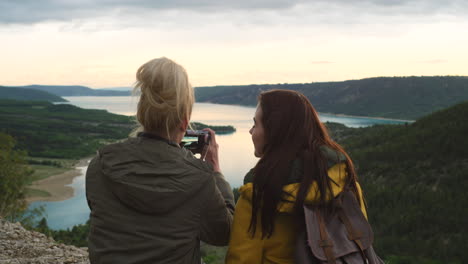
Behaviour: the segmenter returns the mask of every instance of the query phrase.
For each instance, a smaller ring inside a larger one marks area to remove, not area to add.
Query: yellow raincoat
[[[248,230],[250,224],[251,216],[253,184],[249,182],[240,188],[240,197],[237,203],[230,238],[229,247],[226,258],[226,264],[274,264],[294,264],[294,260],[297,231],[292,214],[296,195],[299,188],[299,183],[288,184],[284,186],[283,190],[293,195],[287,199],[292,202],[280,202],[278,205],[279,214],[277,214],[274,225],[274,230],[271,237],[262,239],[260,219],[258,219],[255,236],[253,238]],[[329,177],[339,185],[332,184],[332,192],[335,197],[343,190],[346,178],[345,163],[339,163],[328,169]],[[311,203],[318,200],[317,183],[313,183],[304,203]],[[362,192],[358,183],[358,190],[361,202],[361,210],[367,218],[367,214],[362,199]]]

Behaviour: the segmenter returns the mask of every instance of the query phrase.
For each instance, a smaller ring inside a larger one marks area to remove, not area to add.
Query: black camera
[[[211,137],[210,138],[210,133],[208,131],[198,130],[187,130],[185,134],[184,138],[180,144],[183,147],[189,150],[193,153],[195,154],[199,153],[201,154],[205,146],[209,144]],[[207,139],[205,141],[205,135],[208,135]]]

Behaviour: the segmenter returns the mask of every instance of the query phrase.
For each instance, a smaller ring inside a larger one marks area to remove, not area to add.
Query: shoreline
[[[75,177],[82,175],[81,170],[77,169],[77,167],[83,167],[88,165],[89,161],[92,157],[88,157],[79,160],[74,164],[71,169],[65,172],[58,174],[36,181],[34,181],[31,185],[27,186],[28,188],[35,189],[48,192],[51,195],[47,197],[39,196],[31,196],[26,198],[27,205],[30,205],[31,203],[39,201],[44,202],[50,202],[61,201],[69,199],[74,196],[74,191],[73,187],[69,186],[73,181]]]
[[[372,116],[363,116],[353,115],[343,114],[339,114],[328,112],[321,112],[317,111],[318,114],[330,115],[335,116],[342,117],[361,118],[366,118],[382,120],[394,121],[405,122],[415,122],[416,120],[401,119]],[[213,104],[220,105],[227,105],[244,107],[251,108],[256,108],[256,106],[249,105],[235,104],[225,104],[221,103],[205,102],[196,102],[199,103]]]
[[[370,119],[385,120],[389,121],[408,122],[415,122],[416,120],[397,119],[391,118],[380,117],[366,116],[360,116],[343,114],[339,114],[323,112],[318,112],[319,116],[320,114],[329,115],[343,117],[359,118],[366,119],[364,118]]]

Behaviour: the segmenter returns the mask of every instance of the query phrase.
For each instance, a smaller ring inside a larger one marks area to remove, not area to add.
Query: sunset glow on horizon
[[[174,60],[186,68],[194,86],[299,83],[348,80],[384,76],[468,75],[467,61],[468,33],[468,4],[463,1],[392,1],[388,0],[276,1],[194,1],[127,1],[123,0],[95,1],[51,1],[30,2],[0,0],[0,85],[15,86],[34,84],[51,85],[82,85],[94,88],[133,86],[137,68],[150,59],[163,56]]]

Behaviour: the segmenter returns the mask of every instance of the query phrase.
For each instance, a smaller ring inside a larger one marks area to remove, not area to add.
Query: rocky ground
[[[87,248],[79,248],[72,246],[61,244],[56,242],[51,238],[49,238],[43,234],[26,230],[18,223],[10,223],[0,218],[0,264],[47,264],[51,263],[58,264],[72,263],[89,264]]]

